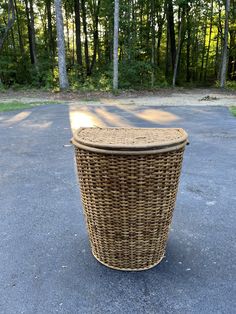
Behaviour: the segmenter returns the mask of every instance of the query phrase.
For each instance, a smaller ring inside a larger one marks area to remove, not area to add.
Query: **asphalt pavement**
[[[86,114],[96,120],[96,124],[112,126],[126,125],[141,127],[183,127],[189,134],[190,144],[186,150],[178,196],[166,252],[166,256],[160,264],[154,268],[143,272],[123,272],[110,269],[102,265],[93,258],[90,249],[85,225],[75,169],[73,148],[70,144],[71,135],[69,105],[49,105],[21,111],[0,114],[0,302],[0,314],[49,314],[53,313],[84,314],[130,313],[134,314],[211,313],[235,314],[236,276],[235,258],[236,178],[236,118],[231,115],[226,107],[156,107],[158,106],[126,108],[121,106],[106,106],[98,108],[86,106],[78,109],[78,119],[85,121]]]

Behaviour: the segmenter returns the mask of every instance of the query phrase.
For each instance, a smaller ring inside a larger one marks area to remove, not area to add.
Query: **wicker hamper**
[[[164,253],[176,198],[177,191],[184,150],[187,142],[187,134],[183,129],[171,128],[154,129],[134,128],[81,128],[74,135],[72,141],[75,147],[76,160],[84,210],[93,256],[103,264],[112,268],[122,270],[144,270],[153,267],[162,260]]]

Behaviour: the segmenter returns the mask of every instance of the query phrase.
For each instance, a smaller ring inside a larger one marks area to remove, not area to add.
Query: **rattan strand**
[[[158,263],[164,255],[168,234],[174,208],[182,162],[184,146],[177,150],[158,154],[134,155],[117,155],[94,152],[75,146],[76,160],[80,183],[82,199],[92,251],[96,258],[102,263],[112,268],[123,270],[138,270],[147,269]]]

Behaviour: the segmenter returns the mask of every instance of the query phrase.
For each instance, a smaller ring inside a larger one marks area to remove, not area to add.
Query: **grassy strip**
[[[15,101],[11,101],[13,102],[0,102],[0,112],[4,112],[18,110],[29,109],[38,106],[43,105],[52,104],[59,103],[57,102],[51,102],[47,101],[43,102],[38,102],[26,103]]]
[[[236,118],[236,106],[233,106],[229,108],[229,109],[233,116],[234,115]]]

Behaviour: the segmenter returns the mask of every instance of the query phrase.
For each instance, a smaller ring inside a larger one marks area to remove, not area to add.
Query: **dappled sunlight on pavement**
[[[12,117],[8,119],[7,119],[3,122],[6,123],[10,125],[17,123],[18,123],[24,120],[30,116],[32,112],[30,111],[23,111],[21,112],[16,114]]]
[[[131,125],[130,123],[120,116],[115,113],[113,113],[109,112],[106,108],[96,108],[96,112],[101,118],[109,123],[110,123],[115,126],[124,127],[130,127]]]
[[[176,121],[181,119],[180,117],[170,112],[162,110],[154,109],[144,109],[144,110],[137,112],[136,115],[137,117],[147,121],[154,122],[161,124],[164,124]]]
[[[69,111],[69,115],[72,132],[81,127],[88,127],[102,126],[101,123],[101,122],[93,113],[88,111],[83,108],[77,109],[76,106],[71,106]]]
[[[0,117],[0,119],[5,126],[12,128],[20,124],[22,126],[20,127],[30,128],[41,129],[45,129],[49,128],[52,124],[52,121],[45,120],[41,121],[38,121],[33,118],[32,111],[22,111],[10,117],[7,116],[6,118]]]
[[[147,124],[147,127],[155,127],[163,125],[167,125],[174,122],[182,120],[183,119],[179,116],[166,110],[152,109],[148,108],[140,110],[140,107],[129,107],[115,104],[112,106],[85,106],[81,107],[74,105],[70,107],[69,114],[72,132],[81,127],[136,127],[143,123]]]

